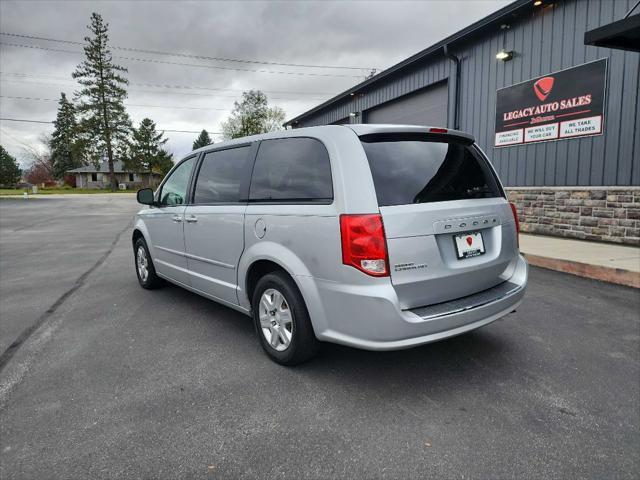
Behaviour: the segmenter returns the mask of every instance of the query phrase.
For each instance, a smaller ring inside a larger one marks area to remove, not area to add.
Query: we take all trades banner
[[[495,147],[501,147],[603,134],[607,65],[607,60],[603,59],[536,78],[498,90],[496,104]]]

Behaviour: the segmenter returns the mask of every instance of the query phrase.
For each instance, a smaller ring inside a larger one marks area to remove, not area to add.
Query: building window
[[[129,182],[133,182],[134,180],[134,175],[133,173],[129,173]]]
[[[97,173],[91,173],[91,181],[96,182],[98,180],[98,176]]]

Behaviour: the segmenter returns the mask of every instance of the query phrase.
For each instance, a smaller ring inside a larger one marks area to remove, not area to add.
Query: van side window
[[[206,154],[201,165],[196,182],[194,200],[195,204],[238,202],[240,198],[240,187],[243,179],[247,173],[247,165],[250,147],[246,146],[211,152]]]
[[[193,157],[181,163],[170,175],[162,187],[160,194],[160,204],[167,206],[174,206],[186,203],[187,191],[192,168],[193,168],[196,157]]]
[[[324,202],[333,200],[333,192],[330,162],[327,150],[320,141],[310,138],[288,138],[261,141],[255,164],[252,177],[249,197],[250,201],[313,201]]]

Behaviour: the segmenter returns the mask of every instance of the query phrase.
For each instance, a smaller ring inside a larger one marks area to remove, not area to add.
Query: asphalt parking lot
[[[148,292],[137,286],[130,243],[131,218],[137,207],[133,196],[102,196],[0,201],[0,478],[450,478],[638,478],[640,472],[640,296],[638,291],[532,267],[528,295],[516,314],[468,335],[406,351],[373,353],[327,344],[316,360],[295,368],[278,367],[263,355],[249,318],[173,286]]]

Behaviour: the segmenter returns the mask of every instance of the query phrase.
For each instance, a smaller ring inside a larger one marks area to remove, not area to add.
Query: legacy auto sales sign
[[[607,66],[607,60],[603,59],[537,78],[501,89],[497,91],[495,147],[499,147],[602,134],[603,130],[603,113],[605,101],[605,90]]]

